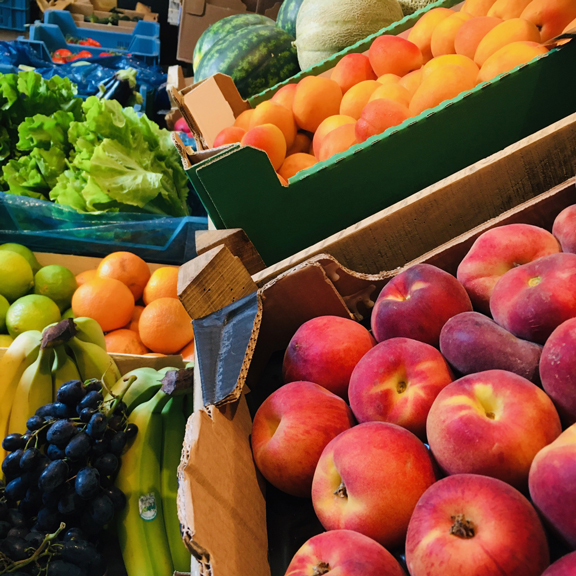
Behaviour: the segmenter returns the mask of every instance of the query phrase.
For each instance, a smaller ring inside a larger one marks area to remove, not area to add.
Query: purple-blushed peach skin
[[[477,312],[465,312],[450,319],[443,328],[440,337],[440,351],[452,367],[462,375],[466,375],[493,369],[506,370],[517,374],[535,383],[539,383],[539,363],[542,350],[541,346],[518,338],[500,326],[490,318]]]
[[[564,209],[555,219],[552,230],[553,234],[559,241],[563,252],[576,254],[576,204]]]
[[[489,230],[478,237],[465,257],[460,264],[457,271],[457,277],[467,291],[475,309],[486,314],[490,313],[489,303],[491,294],[498,280],[508,271],[520,265],[526,264],[544,256],[560,252],[560,245],[551,233],[542,228],[526,224],[511,224],[502,226]]]
[[[541,576],[576,576],[576,552],[573,552],[565,556],[564,556],[552,564]]]
[[[334,530],[314,536],[310,539],[298,550],[287,569],[285,576],[316,576],[333,573],[342,576],[405,576],[405,572],[394,557],[382,546],[370,538],[357,532],[346,530]]]
[[[309,497],[315,468],[325,446],[334,438],[355,424],[351,410],[342,399],[316,384],[308,382],[295,382],[283,386],[268,397],[256,412],[251,437],[252,448],[256,465],[266,479],[277,488],[291,495],[302,497]]]
[[[328,530],[344,529],[357,531],[375,540],[387,548],[392,549],[403,544],[410,518],[417,501],[427,488],[435,482],[435,476],[431,458],[425,446],[415,435],[396,425],[380,422],[371,422],[359,425],[339,435],[326,446],[316,468],[312,488],[312,499],[315,511],[322,525]]]
[[[372,314],[371,323],[374,336],[378,342],[397,337],[411,338],[438,347],[441,329],[448,320],[457,314],[472,310],[471,302],[465,290],[455,277],[437,267],[427,264],[417,264],[400,273],[385,286],[379,295]]]
[[[557,440],[540,451],[535,458],[530,469],[529,484],[530,496],[535,506],[546,521],[553,529],[572,549],[576,549],[576,423],[563,432]]]
[[[563,323],[552,333],[544,346],[540,363],[540,375],[543,388],[553,401],[558,411],[564,426],[569,426],[576,423],[576,317]]]
[[[527,499],[519,492],[500,480],[480,475],[463,474],[444,478],[428,489],[417,504],[409,526],[406,542],[406,561],[411,576],[540,576],[549,564],[549,550],[544,530],[536,512]]]
[[[431,408],[427,422],[427,436],[432,453],[440,466],[448,475],[461,474],[480,474],[500,479],[519,489],[525,489],[532,461],[538,452],[557,438],[561,432],[560,420],[552,401],[540,388],[518,375],[501,370],[491,370],[466,376],[450,384],[440,392]]]
[[[407,338],[392,338],[377,345],[364,356],[357,365],[352,374],[349,391],[350,403],[353,412],[358,422],[380,421],[393,423],[406,428],[424,441],[426,434],[426,420],[431,406],[439,392],[453,380],[451,372],[446,362],[438,350],[427,344]]]
[[[309,381],[320,385],[347,400],[348,385],[352,371],[358,362],[376,343],[368,330],[354,320],[333,316],[322,316],[307,321],[296,331],[289,344],[284,357],[283,368],[284,381],[287,383],[295,381]]]
[[[513,269],[502,276],[494,288],[490,301],[492,316],[497,323],[520,338],[542,344],[559,325],[576,316],[576,254],[559,253],[544,257]]]

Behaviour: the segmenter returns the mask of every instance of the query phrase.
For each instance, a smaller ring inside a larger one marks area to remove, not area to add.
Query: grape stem
[[[23,567],[39,559],[44,553],[49,546],[52,541],[56,539],[61,532],[66,528],[66,524],[62,522],[59,527],[55,532],[51,534],[47,534],[40,546],[36,550],[29,558],[20,561],[14,562],[12,566],[5,571],[9,573],[17,571],[18,569]]]
[[[105,416],[108,417],[113,413],[117,405],[122,402],[123,398],[128,391],[132,384],[137,380],[137,376],[133,375],[126,380],[126,385],[120,394],[114,398],[112,402],[108,408],[104,412]]]

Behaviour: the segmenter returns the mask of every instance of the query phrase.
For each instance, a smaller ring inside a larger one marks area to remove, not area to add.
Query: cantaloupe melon
[[[403,12],[398,0],[304,0],[298,14],[296,26],[296,44],[300,66],[304,70],[347,47],[403,18]]]
[[[437,0],[398,0],[401,7],[403,11],[404,15],[409,15],[413,13],[422,8],[423,8],[436,1]]]

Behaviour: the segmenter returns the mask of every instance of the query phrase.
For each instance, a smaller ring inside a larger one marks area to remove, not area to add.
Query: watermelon
[[[266,25],[253,25],[234,31],[218,40],[203,54],[195,73],[195,81],[198,82],[219,72],[231,76],[243,98],[248,98],[289,78],[299,72],[298,59],[293,37],[279,27]]]
[[[279,11],[276,24],[278,26],[296,38],[296,21],[299,10],[303,0],[284,0]]]
[[[196,71],[203,56],[217,41],[236,31],[249,26],[262,25],[275,26],[274,20],[259,14],[245,13],[243,14],[238,14],[226,17],[218,21],[209,27],[200,37],[195,47],[193,55],[193,65],[194,71]]]

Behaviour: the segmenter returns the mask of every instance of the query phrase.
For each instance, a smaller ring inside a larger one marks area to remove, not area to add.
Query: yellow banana
[[[37,358],[24,372],[15,392],[11,409],[8,433],[24,433],[27,429],[26,422],[35,412],[38,408],[53,401],[53,389],[51,369],[54,361],[54,352],[52,348],[45,347],[40,349]]]
[[[131,371],[125,375],[116,382],[110,391],[105,397],[105,402],[111,400],[112,396],[121,396],[130,377],[135,376],[136,380],[133,381],[128,390],[123,396],[123,400],[126,404],[129,415],[135,407],[151,399],[161,387],[161,382],[164,375],[150,367],[144,367]]]
[[[74,323],[78,332],[77,332],[76,337],[85,342],[90,342],[99,346],[104,350],[106,350],[106,345],[103,331],[97,321],[91,318],[86,317],[74,318]]]
[[[184,401],[188,397],[178,396],[171,399],[162,411],[163,433],[162,465],[161,474],[161,491],[165,525],[171,555],[175,571],[189,573],[191,564],[191,556],[182,539],[177,510],[177,499],[178,485],[177,470],[180,463],[186,425],[186,419],[184,415]]]
[[[174,570],[165,528],[160,490],[161,482],[162,424],[162,410],[171,397],[160,390],[148,401],[135,408],[127,421],[138,425],[138,432],[132,445],[122,457],[122,465],[116,481],[117,487],[124,492],[128,504],[118,516],[117,523],[118,536],[126,569],[128,576],[172,576]]]
[[[54,348],[55,356],[54,364],[52,368],[52,372],[54,396],[55,397],[57,390],[65,383],[71,380],[80,380],[80,374],[72,358],[68,355],[64,346],[58,346]]]

